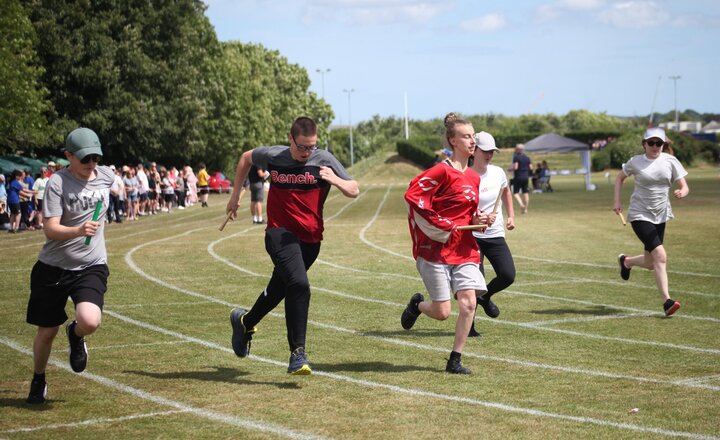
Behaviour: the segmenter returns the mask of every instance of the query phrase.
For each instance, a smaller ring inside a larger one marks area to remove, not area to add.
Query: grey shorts
[[[478,294],[483,294],[487,292],[487,288],[484,277],[480,271],[478,263],[465,263],[457,265],[430,262],[422,258],[417,258],[416,265],[430,298],[434,301],[445,301],[450,300],[453,295],[459,291],[464,290],[476,290]]]
[[[258,182],[254,182],[250,183],[251,199],[252,202],[260,202],[264,201],[264,185],[262,181]]]

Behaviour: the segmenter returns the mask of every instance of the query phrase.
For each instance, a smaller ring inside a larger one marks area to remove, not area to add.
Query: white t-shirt
[[[628,221],[646,221],[656,224],[664,223],[673,217],[670,201],[669,192],[674,182],[684,177],[688,174],[680,162],[673,156],[662,152],[657,159],[651,160],[645,154],[633,156],[622,168],[626,176],[634,176],[635,184],[628,211]]]
[[[148,178],[144,170],[138,170],[136,174],[137,179],[139,183],[139,187],[138,189],[140,194],[146,193],[149,189],[149,185]]]
[[[489,213],[493,211],[494,205],[502,188],[508,187],[508,182],[504,170],[500,167],[489,164],[485,173],[481,177],[479,189],[479,210]],[[502,208],[502,200],[498,201],[497,216],[495,222],[483,232],[473,231],[473,235],[478,238],[492,238],[505,237],[505,233],[504,220]]]
[[[45,177],[46,178],[40,177],[35,181],[35,182],[32,189],[37,192],[36,193],[36,198],[39,200],[43,200],[44,198],[45,189],[47,185],[49,178]]]

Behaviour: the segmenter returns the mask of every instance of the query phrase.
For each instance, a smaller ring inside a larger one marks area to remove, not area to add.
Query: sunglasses
[[[318,149],[318,144],[307,146],[299,144],[298,144],[293,135],[291,135],[292,139],[299,151],[314,151]]]
[[[651,147],[662,147],[665,143],[666,142],[660,141],[646,141],[646,144]]]
[[[89,154],[91,155],[87,155],[79,161],[83,164],[87,164],[91,161],[95,163],[97,163],[101,160],[102,156],[95,154]]]

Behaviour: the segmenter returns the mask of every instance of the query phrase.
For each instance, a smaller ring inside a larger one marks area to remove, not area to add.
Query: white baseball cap
[[[643,140],[647,140],[653,138],[658,138],[662,140],[664,142],[668,141],[667,140],[665,132],[663,128],[656,127],[652,127],[647,129],[644,134]]]
[[[496,146],[494,137],[490,134],[484,131],[475,134],[475,141],[477,148],[483,151],[491,151],[495,150],[500,151]]]

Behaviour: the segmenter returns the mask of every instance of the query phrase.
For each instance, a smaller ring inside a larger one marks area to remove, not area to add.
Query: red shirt
[[[409,211],[409,225],[413,243],[413,255],[415,259],[419,257],[431,262],[450,264],[460,264],[470,262],[480,263],[480,255],[471,231],[458,231],[454,227],[469,224],[478,207],[479,199],[477,191],[480,183],[480,177],[474,170],[467,168],[464,173],[455,169],[447,162],[442,162],[415,177],[411,182],[405,196]]]
[[[271,147],[259,147],[253,150],[252,157],[253,162],[257,167],[269,171],[271,183],[267,203],[268,228],[284,228],[295,234],[300,241],[308,243],[316,243],[322,240],[324,231],[323,212],[324,203],[331,188],[330,184],[319,176],[320,166],[329,166],[337,176],[345,180],[352,180],[345,169],[332,154],[324,150],[314,150],[306,162],[301,162],[293,160],[288,146],[273,146]]]

